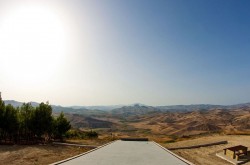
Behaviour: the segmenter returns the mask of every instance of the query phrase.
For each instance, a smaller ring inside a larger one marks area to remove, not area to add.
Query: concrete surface
[[[186,163],[175,156],[169,151],[165,149],[153,142],[131,141],[121,141],[119,140],[100,148],[81,156],[59,164],[66,165],[81,165],[79,164],[86,165],[186,165],[189,163]]]

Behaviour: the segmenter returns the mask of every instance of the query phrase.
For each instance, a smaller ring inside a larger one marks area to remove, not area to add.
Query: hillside
[[[231,132],[250,131],[250,122],[249,118],[250,114],[250,108],[246,109],[238,109],[232,110],[216,109],[204,111],[179,112],[164,112],[151,115],[147,115],[139,117],[135,117],[137,122],[130,123],[129,125],[133,126],[138,129],[150,129],[152,133],[159,134],[163,134],[180,135],[178,136],[187,135],[198,134],[212,132]]]
[[[60,112],[64,112],[66,116],[70,121],[73,127],[78,128],[105,129],[107,128],[118,134],[127,135],[141,135],[145,134],[164,135],[176,135],[174,136],[192,135],[217,132],[234,133],[250,133],[250,103],[245,104],[240,104],[228,106],[210,105],[205,104],[197,105],[181,105],[157,107],[142,105],[138,104],[116,108],[111,110],[92,110],[81,107],[72,107],[52,106],[54,115],[58,115]],[[9,101],[5,101],[6,104],[11,104],[15,106],[19,106],[23,103],[11,100]],[[32,102],[34,106],[39,104]]]
[[[92,129],[107,128],[112,129],[112,131],[118,134],[123,135],[135,136],[148,135],[164,135],[187,136],[208,133],[222,132],[231,134],[240,133],[250,133],[250,108],[237,109],[231,110],[219,109],[215,109],[203,111],[177,112],[166,112],[156,111],[153,109],[142,108],[142,112],[138,107],[132,110],[132,114],[137,114],[132,116],[127,108],[119,109],[119,113],[111,114],[105,114],[101,116],[97,116],[93,117],[76,114],[65,114],[71,122],[74,127],[81,128],[94,128]]]
[[[137,104],[133,106],[123,106],[123,107],[111,110],[110,113],[111,114],[115,116],[120,116],[125,117],[137,115],[143,115],[151,113],[155,113],[160,112],[160,109],[150,106],[141,106]]]
[[[75,128],[108,128],[112,127],[113,123],[108,121],[97,119],[96,119],[92,117],[87,117],[82,115],[76,114],[66,114],[66,118],[71,122],[71,125]]]

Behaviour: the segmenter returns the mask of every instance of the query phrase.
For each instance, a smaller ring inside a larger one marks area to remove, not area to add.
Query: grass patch
[[[172,140],[168,140],[163,143],[173,143],[177,141],[173,139]]]

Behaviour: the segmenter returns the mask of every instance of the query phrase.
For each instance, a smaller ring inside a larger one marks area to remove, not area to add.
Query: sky
[[[148,105],[204,104],[218,104],[227,105],[246,102],[250,102],[250,1],[244,0],[239,1],[233,0],[209,0],[205,1],[197,0],[102,0],[56,0],[52,1],[46,0],[0,0],[0,89],[3,99],[27,102],[31,101],[42,102],[48,101],[52,104],[65,106],[76,105],[110,105],[140,103]]]

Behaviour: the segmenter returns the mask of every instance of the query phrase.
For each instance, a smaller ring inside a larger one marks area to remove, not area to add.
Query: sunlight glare
[[[19,6],[5,14],[0,23],[0,53],[1,61],[0,69],[4,71],[5,76],[12,79],[12,81],[18,81],[18,79],[22,79],[29,78],[29,81],[33,81],[34,84],[42,81],[46,81],[57,73],[64,61],[67,50],[67,34],[63,23],[60,18],[60,16],[55,13],[51,9],[41,5],[27,5]]]

